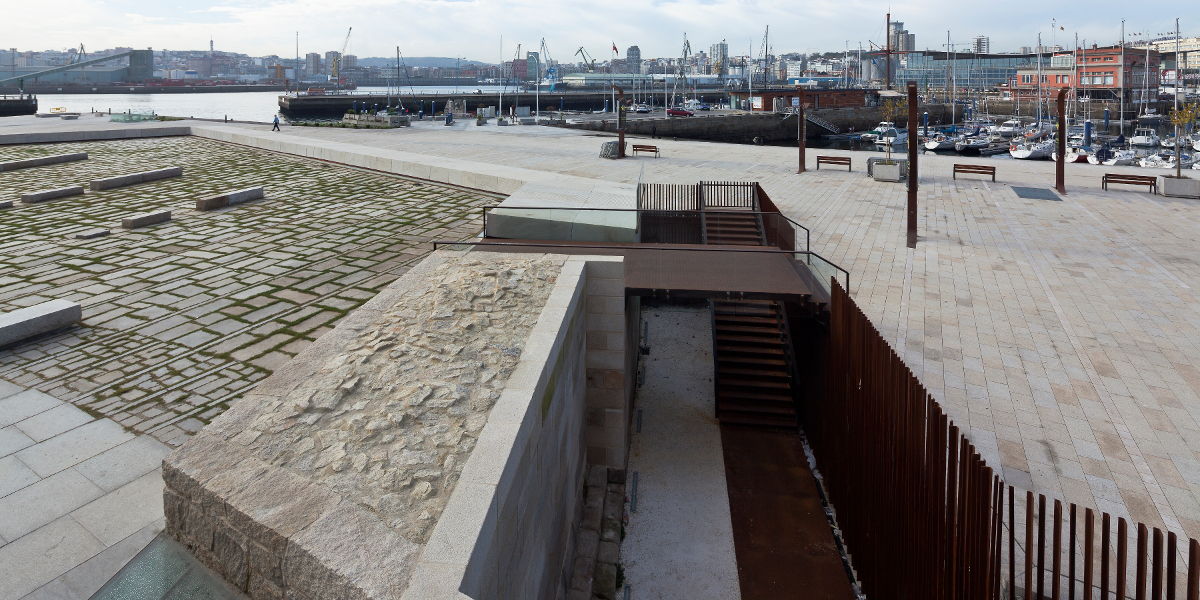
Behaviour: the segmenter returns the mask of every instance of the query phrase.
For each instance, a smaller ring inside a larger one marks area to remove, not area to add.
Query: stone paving
[[[481,226],[478,208],[498,202],[492,195],[442,186],[190,137],[25,146],[0,146],[0,161],[67,152],[89,151],[88,161],[14,171],[0,176],[0,199],[24,192],[84,183],[90,179],[172,166],[183,166],[185,176],[0,211],[0,310],[9,310],[57,297],[83,303],[84,326],[0,351],[0,379],[34,388],[77,405],[91,415],[108,417],[134,433],[147,433],[173,446],[224,410],[229,403],[406,270],[429,251],[431,239],[459,239],[475,235]],[[265,184],[266,199],[217,212],[195,212],[195,198]],[[127,232],[118,229],[122,216],[164,208],[175,212],[171,223]],[[89,240],[71,239],[75,232],[99,227],[114,229],[110,236]]]
[[[289,128],[281,135],[314,143],[353,142],[365,152],[418,149],[428,156],[616,182],[691,183],[700,180],[758,180],[785,214],[813,229],[812,248],[851,271],[852,295],[993,465],[1001,465],[1009,483],[1200,538],[1200,323],[1200,265],[1194,251],[1200,233],[1200,205],[1194,201],[1153,196],[1137,188],[1099,189],[1103,172],[1163,175],[1164,170],[1067,164],[1068,195],[1061,201],[1021,199],[1011,186],[1053,187],[1053,163],[950,156],[922,156],[918,220],[922,239],[915,252],[904,247],[905,191],[902,185],[875,182],[864,175],[866,158],[880,153],[809,149],[808,174],[796,175],[796,148],[759,147],[661,139],[662,157],[613,161],[596,158],[604,136],[544,127],[435,127],[420,122],[404,132]],[[969,175],[953,181],[950,168],[956,161],[998,166],[998,183]],[[855,171],[813,170],[816,154],[853,156]],[[238,130],[267,136],[266,126],[240,126]]]
[[[164,527],[160,462],[170,449],[149,435],[135,436],[110,419],[99,419],[68,403],[38,391],[0,382],[0,582],[0,600],[87,598]]]

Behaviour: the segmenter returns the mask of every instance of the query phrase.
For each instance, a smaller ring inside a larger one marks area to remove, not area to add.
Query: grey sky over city
[[[948,1],[811,0],[795,2],[744,0],[624,0],[548,2],[544,0],[358,0],[346,3],[317,0],[156,2],[151,0],[59,0],[51,11],[35,3],[5,2],[6,22],[20,26],[6,28],[2,46],[30,50],[64,49],[82,44],[91,49],[125,46],[180,50],[207,48],[211,36],[218,50],[289,57],[295,54],[297,30],[300,38],[300,53],[341,49],[348,27],[354,27],[347,52],[361,56],[393,56],[397,45],[406,55],[460,57],[491,62],[514,57],[518,41],[525,50],[536,50],[544,37],[552,58],[570,62],[580,46],[599,59],[609,58],[614,42],[623,56],[627,46],[638,44],[644,57],[680,55],[685,32],[696,52],[725,38],[732,54],[760,53],[764,27],[770,25],[773,52],[853,49],[882,41],[887,10],[916,36],[917,49],[944,49],[948,29],[952,42],[964,45],[977,35],[990,36],[993,52],[1035,45],[1039,31],[1046,42],[1070,46],[1078,32],[1080,39],[1103,44],[1118,41],[1123,17],[1128,31],[1158,36],[1172,30],[1178,15],[1185,36],[1200,29],[1200,11],[1193,2],[1158,4],[1153,11],[1138,3],[1098,0],[1082,5],[1057,5],[1025,0],[1006,2]]]

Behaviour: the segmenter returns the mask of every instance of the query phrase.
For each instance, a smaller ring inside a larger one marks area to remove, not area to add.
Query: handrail
[[[570,210],[593,211],[626,212],[636,212],[640,213],[647,212],[660,213],[664,212],[687,213],[720,212],[735,212],[739,214],[749,214],[760,215],[764,214],[777,215],[796,227],[805,232],[805,252],[811,252],[811,230],[779,212],[771,211],[721,210],[675,210],[653,209],[624,208],[590,207],[560,206],[510,206],[496,205],[497,206],[482,207],[485,231],[487,213],[495,209],[528,210]]]
[[[650,250],[669,251],[712,252],[757,253],[770,254],[806,255],[810,258],[816,257],[844,275],[845,283],[844,287],[848,292],[850,288],[850,272],[817,253],[812,251],[788,250],[751,246],[737,247],[715,247],[702,245],[686,246],[663,244],[646,244],[620,245],[612,244],[535,242],[494,238],[489,238],[484,241],[452,240],[433,240],[432,244],[435,251],[441,246],[498,246],[550,248],[595,249],[603,250],[634,251]]]

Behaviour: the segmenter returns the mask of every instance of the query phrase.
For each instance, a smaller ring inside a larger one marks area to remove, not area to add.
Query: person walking
[[[280,131],[280,126],[279,128],[280,121],[279,116],[275,115],[273,120],[273,124],[272,131]]]

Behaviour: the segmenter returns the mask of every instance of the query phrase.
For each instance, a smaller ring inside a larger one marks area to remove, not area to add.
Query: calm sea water
[[[269,122],[278,111],[278,97],[282,92],[231,92],[223,93],[118,94],[42,94],[38,96],[40,113],[55,107],[63,107],[73,112],[87,112],[93,110],[119,112],[129,111],[144,112],[152,111],[159,115],[216,119],[228,118],[232,120]],[[418,94],[440,94],[456,92],[470,92],[477,89],[487,92],[501,91],[498,86],[454,87],[438,87],[427,86],[401,89],[401,96],[411,96],[414,91]],[[387,93],[387,88],[362,87],[359,92]]]

